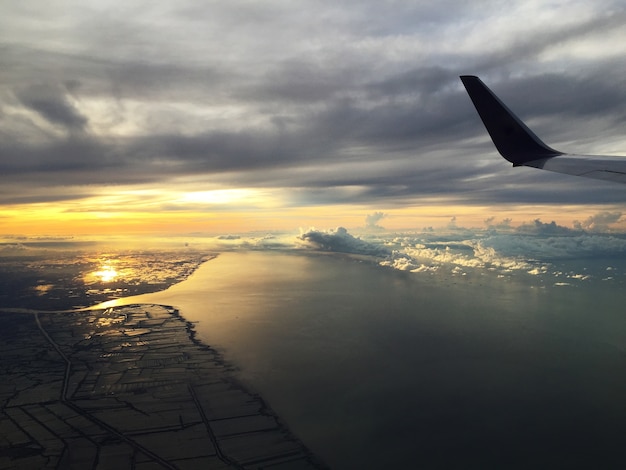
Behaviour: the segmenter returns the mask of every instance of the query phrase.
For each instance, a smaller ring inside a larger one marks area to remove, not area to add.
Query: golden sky
[[[454,225],[461,227],[485,228],[490,224],[496,225],[508,219],[513,227],[538,219],[571,228],[575,221],[583,221],[598,213],[619,210],[620,206],[602,205],[565,205],[559,206],[540,204],[520,206],[516,204],[483,206],[460,204],[450,198],[422,198],[404,206],[387,208],[353,204],[290,206],[288,200],[282,200],[283,192],[252,189],[201,191],[183,193],[172,191],[155,192],[124,190],[78,200],[5,206],[0,211],[0,235],[53,236],[99,236],[148,235],[160,236],[193,234],[212,235],[266,231],[296,231],[301,228],[315,227],[325,229],[343,226],[353,229],[364,228],[369,214],[382,213],[377,225],[389,230],[419,231],[429,227],[441,229]],[[624,224],[618,222],[611,227],[624,230]]]

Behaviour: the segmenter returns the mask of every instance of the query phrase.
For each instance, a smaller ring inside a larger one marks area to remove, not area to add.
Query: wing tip
[[[523,165],[527,162],[545,158],[550,158],[563,154],[549,147],[530,130],[484,83],[480,78],[474,75],[459,75],[465,88],[494,144],[501,155],[516,166]]]

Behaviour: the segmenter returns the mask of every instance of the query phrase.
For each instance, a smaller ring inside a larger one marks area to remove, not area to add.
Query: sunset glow
[[[479,206],[451,204],[446,198],[415,201],[415,205],[388,208],[348,205],[291,207],[287,205],[281,207],[250,190],[225,190],[177,194],[172,193],[147,201],[143,193],[132,195],[126,192],[78,201],[7,207],[0,211],[0,236],[22,234],[27,236],[48,235],[76,236],[81,235],[156,235],[198,233],[206,234],[241,233],[267,230],[294,231],[301,227],[328,227],[344,226],[357,229],[364,226],[367,215],[380,210],[385,214],[382,226],[389,230],[420,230],[427,227],[446,228],[452,223],[462,227],[484,227],[486,220],[500,221],[511,218],[511,225],[516,226],[539,219],[545,222],[555,221],[560,225],[572,227],[575,222],[585,220],[597,213],[620,209],[612,205],[568,205],[556,207],[548,205],[516,206],[511,205]],[[626,224],[621,222],[614,225],[615,230],[626,230]]]

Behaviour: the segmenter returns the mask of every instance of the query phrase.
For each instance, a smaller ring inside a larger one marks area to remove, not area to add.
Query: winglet
[[[495,146],[501,155],[515,166],[523,165],[530,161],[555,157],[564,154],[551,148],[541,141],[477,76],[461,76],[460,78],[464,85]]]

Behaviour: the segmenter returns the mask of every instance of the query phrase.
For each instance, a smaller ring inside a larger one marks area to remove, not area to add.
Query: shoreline
[[[248,391],[234,375],[235,370],[218,351],[197,338],[193,323],[188,321],[173,307],[150,304],[133,304],[101,310],[49,313],[7,312],[0,316],[5,337],[0,348],[0,365],[6,378],[0,389],[2,401],[1,416],[0,466],[7,464],[20,466],[72,465],[88,468],[108,462],[140,468],[156,463],[166,468],[250,468],[260,465],[290,464],[293,468],[312,469],[327,468],[292,433],[259,395]],[[41,322],[42,334],[32,334],[36,319]]]
[[[0,308],[25,308],[29,309],[61,311],[87,308],[109,300],[162,291],[185,280],[197,270],[199,266],[216,257],[218,253],[211,251],[128,251],[104,253],[97,252],[74,253],[69,251],[36,253],[31,256],[0,256]]]

